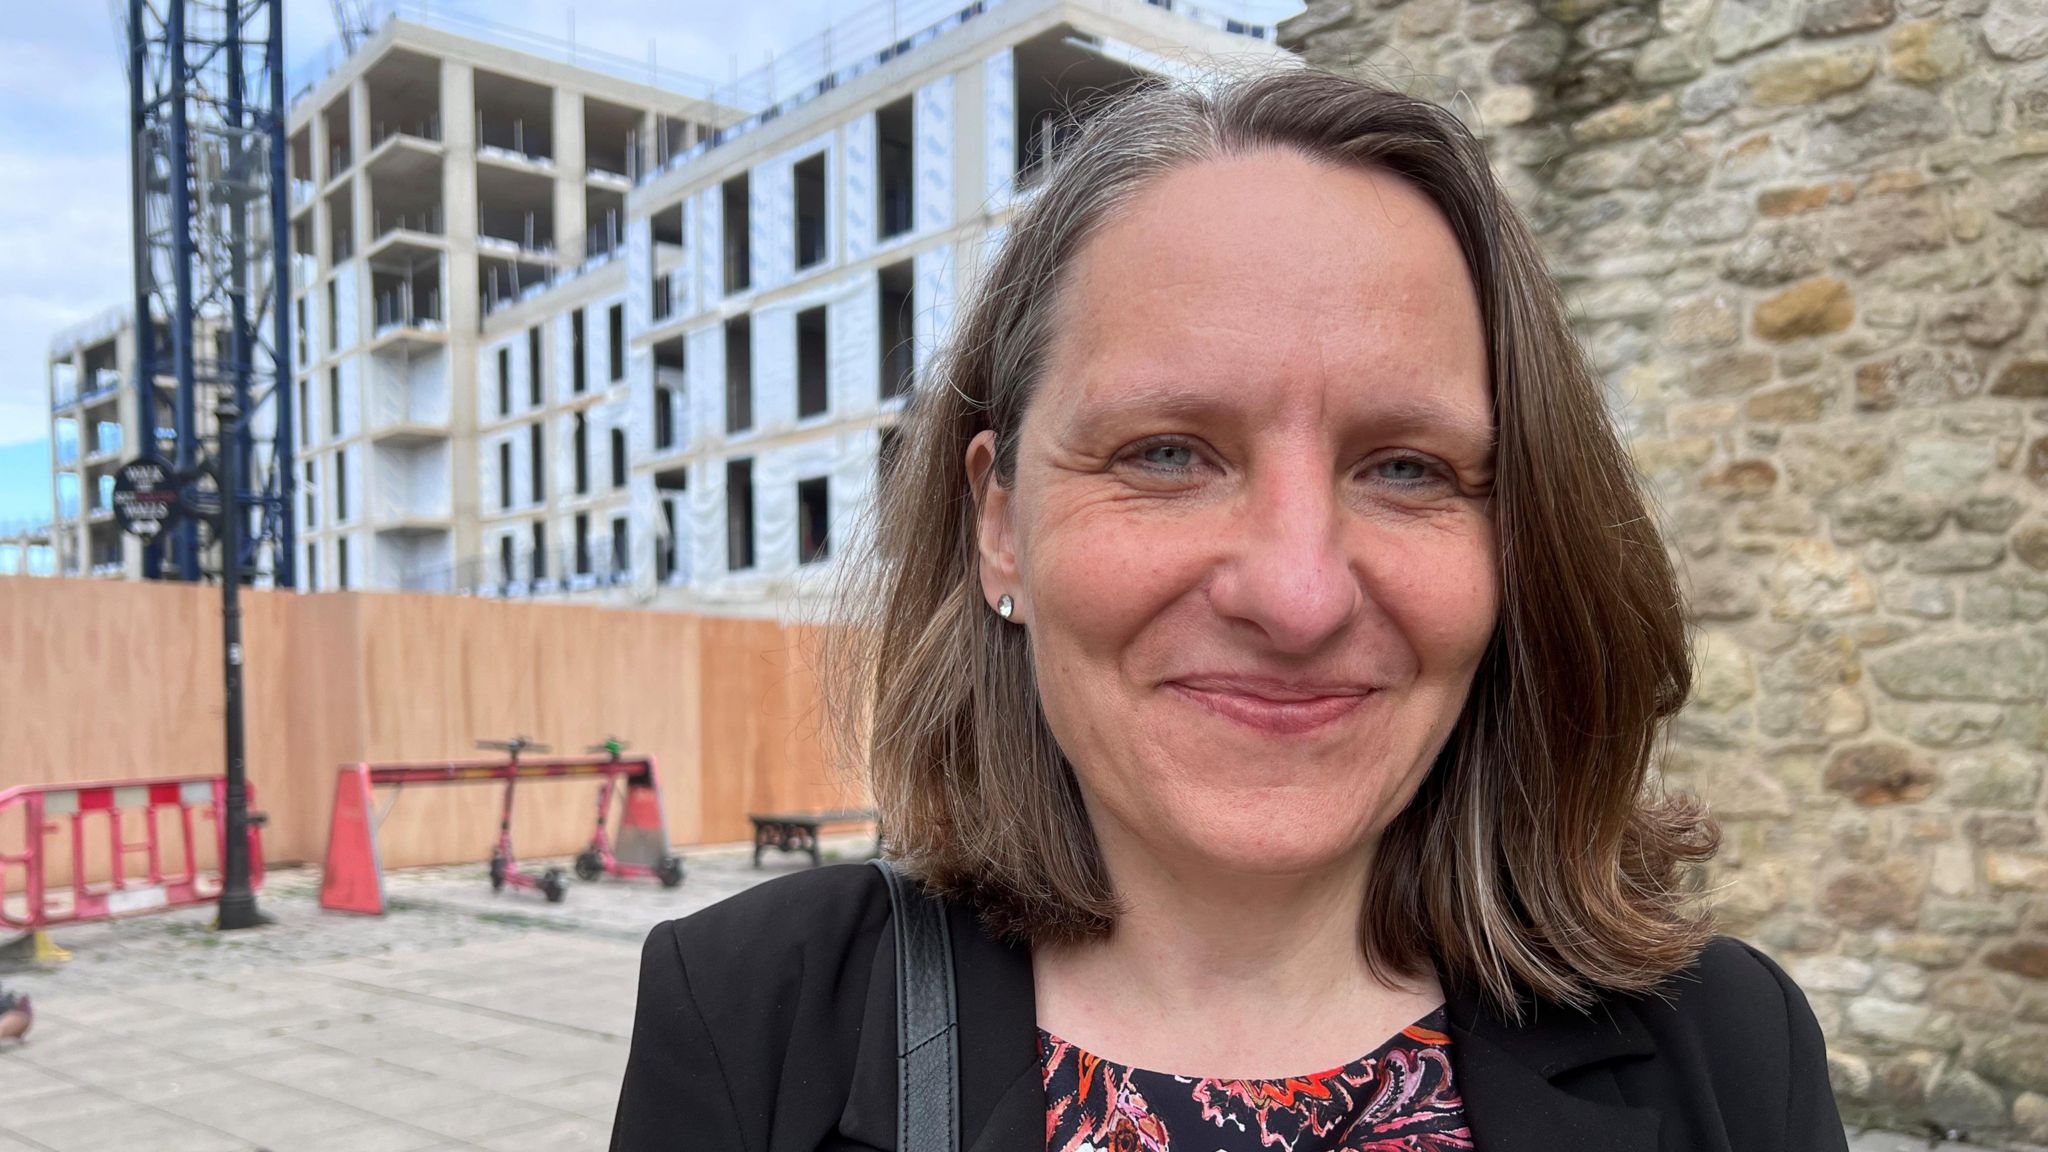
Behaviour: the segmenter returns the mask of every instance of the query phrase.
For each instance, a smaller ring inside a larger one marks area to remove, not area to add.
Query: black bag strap
[[[887,878],[895,927],[898,1067],[897,1152],[959,1152],[957,1022],[955,979],[949,931],[943,904],[920,885],[900,874],[884,859],[870,861]]]

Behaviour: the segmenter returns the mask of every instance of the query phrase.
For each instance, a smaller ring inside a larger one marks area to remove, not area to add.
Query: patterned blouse
[[[1447,1152],[1474,1148],[1452,1072],[1443,1007],[1439,1007],[1361,1058],[1329,1071],[1285,1079],[1237,1080],[1186,1077],[1133,1068],[1105,1061],[1040,1029],[1039,1040],[1045,1083],[1048,1152]]]

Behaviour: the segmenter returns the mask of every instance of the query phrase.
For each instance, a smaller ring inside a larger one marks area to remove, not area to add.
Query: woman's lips
[[[1351,713],[1372,695],[1371,691],[1286,700],[1275,700],[1244,692],[1198,688],[1177,682],[1168,682],[1165,686],[1192,703],[1227,719],[1261,732],[1277,735],[1300,735],[1319,729]]]

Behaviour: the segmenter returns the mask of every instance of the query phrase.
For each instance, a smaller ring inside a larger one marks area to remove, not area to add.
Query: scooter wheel
[[[574,862],[574,870],[578,879],[587,882],[597,881],[604,872],[602,859],[594,849],[586,849],[577,856]]]
[[[670,855],[662,858],[654,872],[662,887],[672,889],[680,885],[684,877],[684,863],[680,857]]]
[[[539,886],[548,903],[560,903],[566,895],[567,887],[565,874],[558,868],[550,868],[540,879]]]
[[[491,888],[494,892],[501,891],[504,887],[506,876],[506,867],[504,857],[495,853],[491,858],[489,864],[489,876]]]

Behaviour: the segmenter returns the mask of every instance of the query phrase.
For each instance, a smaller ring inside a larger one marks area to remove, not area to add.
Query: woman
[[[1433,104],[1303,70],[1238,82],[1208,96],[1167,88],[1126,99],[1096,119],[1017,219],[912,406],[867,556],[849,566],[849,696],[895,866],[945,898],[958,991],[960,1149],[1480,1149],[1486,1152],[1844,1149],[1815,1017],[1776,964],[1712,929],[1682,887],[1715,838],[1701,811],[1645,785],[1652,740],[1690,690],[1679,594],[1631,469],[1535,248],[1467,132]],[[613,1148],[897,1148],[896,952],[888,880],[851,865],[777,880],[652,933]]]

